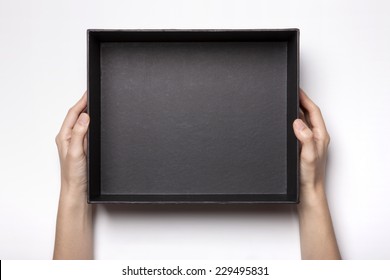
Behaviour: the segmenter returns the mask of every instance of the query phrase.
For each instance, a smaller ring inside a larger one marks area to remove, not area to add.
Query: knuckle
[[[323,141],[327,146],[330,142],[330,136],[327,131],[325,131],[321,133],[321,137],[320,140]]]
[[[302,155],[302,159],[306,164],[310,165],[310,166],[315,164],[317,160],[317,157],[313,154],[307,154],[303,156]]]
[[[327,145],[329,145],[329,144],[331,140],[331,138],[329,134],[328,135],[327,133],[326,138],[325,140]]]
[[[313,140],[314,136],[313,132],[310,129],[306,128],[305,127],[303,135],[305,140],[303,141],[308,142],[309,142]]]
[[[79,152],[77,152],[77,151],[73,149],[69,149],[67,155],[68,159],[72,161],[73,160],[75,160],[79,158],[80,156]]]
[[[68,112],[68,115],[73,113],[75,109],[73,105],[72,107],[69,108],[67,114]]]
[[[81,135],[85,133],[85,128],[80,125],[78,125],[76,124],[73,129],[72,132],[75,135]]]
[[[60,144],[60,134],[57,134],[55,137],[55,142],[58,147]]]

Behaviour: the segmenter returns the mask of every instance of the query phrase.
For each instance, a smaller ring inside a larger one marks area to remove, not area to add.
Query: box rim
[[[89,90],[90,86],[90,58],[89,54],[90,46],[90,38],[93,33],[110,32],[173,32],[171,33],[180,32],[222,32],[279,32],[291,32],[296,34],[297,44],[296,42],[297,50],[296,55],[297,87],[298,92],[296,100],[297,104],[296,112],[299,112],[299,42],[300,28],[284,28],[266,29],[260,28],[262,29],[87,29],[87,80],[88,78],[87,87],[88,85],[87,93],[88,97],[87,108],[90,109],[90,94]],[[299,185],[299,156],[297,156],[297,178],[295,199],[291,200],[286,200],[270,201],[266,200],[250,201],[201,201],[197,202],[191,201],[173,201],[169,202],[165,201],[148,201],[150,202],[142,201],[111,201],[94,200],[91,195],[91,189],[89,180],[90,176],[90,149],[88,144],[87,155],[87,160],[88,192],[87,199],[88,203],[114,203],[147,204],[202,204],[206,203],[227,204],[270,204],[275,203],[280,204],[299,203],[299,194],[300,190]],[[296,150],[298,155],[300,145],[298,139],[297,141]],[[89,143],[90,134],[89,130],[87,135]]]

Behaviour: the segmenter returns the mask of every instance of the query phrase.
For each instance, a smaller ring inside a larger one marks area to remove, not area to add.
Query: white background
[[[337,237],[343,257],[347,259],[390,259],[390,187],[389,183],[390,165],[390,109],[390,2],[385,0],[355,1],[328,0],[318,1],[210,1],[102,1],[0,0],[0,259],[50,259],[52,255],[59,188],[59,164],[54,138],[68,109],[86,90],[86,28],[274,28],[297,27],[301,29],[301,85],[321,108],[332,139],[330,148],[327,191]],[[96,257],[100,259],[300,259],[297,217],[293,206],[219,207],[183,207],[99,206],[95,214],[95,239]]]

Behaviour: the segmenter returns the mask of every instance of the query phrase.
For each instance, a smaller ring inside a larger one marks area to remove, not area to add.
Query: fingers
[[[85,92],[81,99],[72,107],[69,110],[65,118],[59,133],[56,139],[57,143],[57,144],[61,144],[63,141],[67,141],[71,135],[72,130],[81,112],[86,108],[87,104],[87,96],[86,92]]]
[[[305,122],[300,119],[296,119],[293,124],[294,133],[300,142],[302,146],[301,149],[301,159],[307,162],[307,163],[311,163],[314,162],[317,157],[317,151],[313,133],[310,129],[305,123]]]
[[[299,108],[299,119],[300,119],[304,121],[306,125],[310,127],[310,124],[307,119],[305,114],[301,108]]]
[[[90,120],[89,116],[85,113],[81,113],[73,127],[72,132],[71,139],[67,155],[73,158],[78,158],[85,155],[85,151],[84,149],[86,134],[87,133]]]
[[[315,131],[317,135],[316,136],[319,140],[323,140],[326,141],[328,137],[329,138],[325,124],[321,112],[319,108],[305,93],[301,88],[300,93],[300,102],[303,108],[306,112],[305,116],[308,120],[308,122],[312,127],[313,131]]]

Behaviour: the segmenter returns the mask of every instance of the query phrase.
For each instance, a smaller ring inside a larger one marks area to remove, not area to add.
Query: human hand
[[[86,151],[87,147],[86,136],[90,120],[89,115],[83,112],[87,105],[87,95],[85,92],[82,97],[74,106],[70,108],[66,116],[59,133],[55,138],[59,154],[61,169],[61,193],[63,193],[74,195],[78,197],[86,198],[87,184],[87,174]]]
[[[301,255],[302,259],[341,259],[341,258],[325,193],[325,174],[327,155],[327,151],[330,140],[320,109],[301,89],[300,91],[300,100],[301,106],[300,119],[295,120],[293,124],[294,132],[301,144],[300,159],[300,203],[298,206],[298,212],[300,229]]]
[[[327,156],[327,151],[330,140],[330,137],[328,133],[319,107],[307,96],[303,90],[300,90],[300,103],[301,107],[300,114],[300,118],[294,121],[293,126],[294,132],[301,144],[300,159],[300,190],[301,204],[312,203],[314,198],[324,198],[324,192],[325,172]]]
[[[87,113],[83,113],[87,104],[87,96],[86,92],[81,99],[68,111],[59,133],[56,137],[56,141],[61,165],[61,189],[57,217],[55,244],[54,248],[53,259],[93,259],[93,236],[92,213],[91,205],[87,204],[87,174],[86,151],[87,146],[86,137],[90,119]]]

